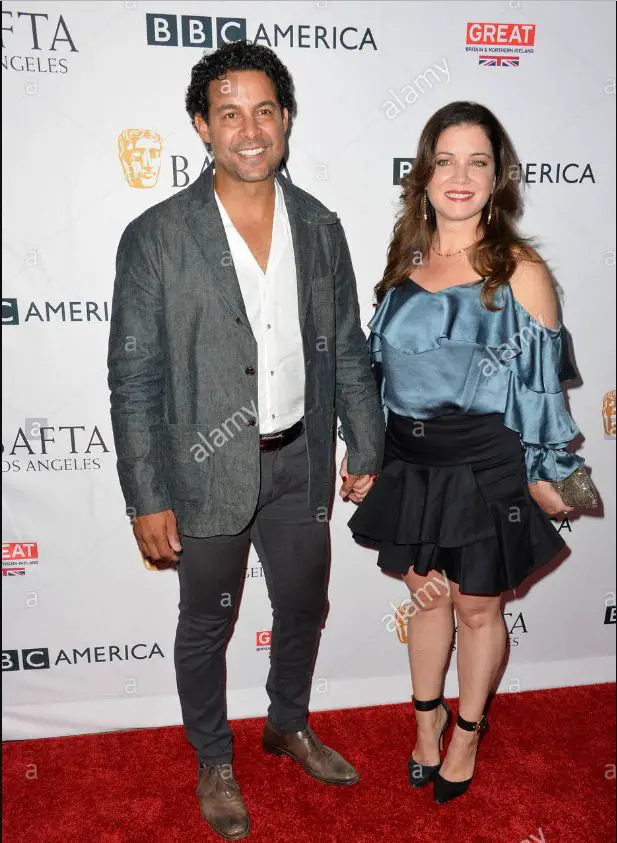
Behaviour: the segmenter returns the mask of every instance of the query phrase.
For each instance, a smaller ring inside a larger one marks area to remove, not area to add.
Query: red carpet
[[[260,748],[261,720],[236,721],[236,770],[252,820],[251,843],[464,843],[581,843],[607,843],[615,840],[615,803],[614,752],[615,730],[614,685],[591,686],[497,696],[489,714],[492,727],[483,740],[472,788],[464,797],[448,805],[435,806],[430,788],[412,792],[406,782],[406,760],[413,744],[413,716],[409,706],[397,705],[313,714],[311,723],[323,740],[341,750],[359,769],[363,780],[352,788],[333,788],[310,779],[292,761],[264,755]],[[3,744],[3,838],[6,843],[189,843],[219,840],[201,820],[194,793],[196,766],[181,729],[176,727]]]

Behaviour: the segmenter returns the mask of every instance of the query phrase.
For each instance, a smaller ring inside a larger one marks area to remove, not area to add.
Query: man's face
[[[210,83],[208,92],[209,104],[208,124],[204,121],[201,115],[196,115],[195,122],[200,135],[205,142],[211,145],[217,171],[222,170],[234,179],[247,182],[258,182],[271,177],[279,166],[285,151],[285,136],[288,126],[288,112],[280,108],[272,81],[262,71],[233,71],[223,78]]]

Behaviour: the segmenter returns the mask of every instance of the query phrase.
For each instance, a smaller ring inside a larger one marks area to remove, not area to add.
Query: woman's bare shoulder
[[[549,328],[556,328],[559,324],[558,301],[552,277],[543,259],[532,249],[527,247],[517,250],[517,262],[515,270],[510,279],[510,285],[514,297],[525,310],[537,321]]]

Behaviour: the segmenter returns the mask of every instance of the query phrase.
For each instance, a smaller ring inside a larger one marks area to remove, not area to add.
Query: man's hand
[[[175,515],[172,510],[166,510],[157,513],[138,516],[133,521],[133,531],[143,557],[152,564],[161,569],[168,568],[178,561],[177,552],[181,551],[181,547]]]
[[[377,474],[365,474],[361,475],[353,474],[348,474],[347,467],[347,452],[342,461],[339,474],[343,481],[339,494],[344,499],[349,499],[356,503],[360,503],[364,498],[372,486]]]
[[[549,481],[538,480],[536,483],[528,483],[529,490],[532,497],[549,517],[558,517],[573,511],[573,507],[566,505],[559,494]]]

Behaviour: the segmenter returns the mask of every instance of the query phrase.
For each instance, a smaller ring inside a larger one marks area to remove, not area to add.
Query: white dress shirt
[[[288,428],[303,417],[305,380],[304,357],[299,320],[296,268],[291,231],[282,189],[275,179],[275,205],[270,253],[265,274],[244,240],[234,225],[215,191],[215,197],[225,230],[249,321],[258,346],[258,405],[260,434],[269,434]]]

